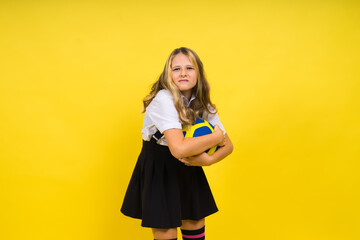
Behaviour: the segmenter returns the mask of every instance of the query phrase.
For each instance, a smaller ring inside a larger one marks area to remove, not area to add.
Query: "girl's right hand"
[[[220,144],[219,142],[218,146],[223,147],[225,144],[225,136],[221,128],[217,125],[215,125],[214,128],[214,133],[221,133],[221,135],[219,134],[221,136],[220,140]]]

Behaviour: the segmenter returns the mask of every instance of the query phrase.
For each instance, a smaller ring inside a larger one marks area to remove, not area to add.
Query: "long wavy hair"
[[[196,53],[192,50],[183,46],[172,51],[165,64],[163,71],[157,81],[152,85],[150,93],[143,99],[143,114],[146,110],[146,108],[151,102],[159,91],[163,89],[167,89],[171,93],[173,97],[175,107],[179,115],[180,122],[184,125],[189,125],[194,124],[196,118],[204,119],[207,115],[205,117],[205,111],[210,114],[214,114],[217,112],[216,107],[210,100],[210,87],[205,75],[203,65],[200,59]],[[197,82],[195,86],[192,90],[192,94],[195,94],[196,99],[192,101],[189,107],[186,107],[185,103],[181,96],[181,93],[179,89],[172,80],[171,73],[171,66],[173,58],[180,53],[186,55],[194,66],[197,74]],[[212,108],[210,111],[210,107]]]

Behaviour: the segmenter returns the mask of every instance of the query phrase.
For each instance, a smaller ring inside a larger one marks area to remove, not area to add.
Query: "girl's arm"
[[[216,126],[213,133],[206,135],[198,137],[189,138],[185,138],[181,129],[169,129],[164,131],[165,138],[169,147],[170,151],[175,158],[182,158],[190,156],[197,155],[214,146],[219,145],[224,145],[225,137],[222,130],[217,126]]]
[[[233,152],[233,145],[230,139],[226,133],[225,135],[225,145],[221,147],[215,152],[211,155],[211,156],[204,152],[198,155],[179,159],[180,161],[189,166],[209,166],[220,161]]]
[[[227,156],[231,154],[233,150],[233,145],[230,139],[226,133],[225,136],[225,145],[221,147],[219,147],[219,149],[210,156],[210,159],[208,163],[208,166],[218,162],[225,158]]]

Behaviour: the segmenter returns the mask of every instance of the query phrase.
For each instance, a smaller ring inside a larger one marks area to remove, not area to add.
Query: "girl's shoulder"
[[[167,89],[161,89],[156,95],[153,100],[160,101],[162,101],[173,100],[173,96],[172,95]]]
[[[173,98],[173,97],[169,90],[163,89],[159,91],[158,92],[147,107],[147,109],[151,110],[158,109],[167,109],[172,108],[174,107]]]

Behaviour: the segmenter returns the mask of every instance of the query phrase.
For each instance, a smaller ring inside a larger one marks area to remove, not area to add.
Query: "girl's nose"
[[[186,69],[181,69],[181,73],[180,71],[181,76],[186,76],[187,72],[186,74]]]

